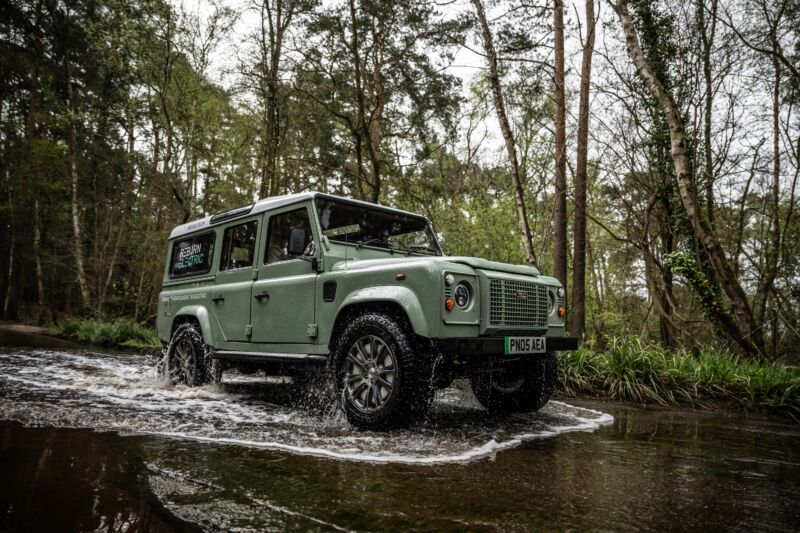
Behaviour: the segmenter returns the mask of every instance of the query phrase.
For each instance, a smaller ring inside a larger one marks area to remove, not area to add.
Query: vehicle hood
[[[439,265],[445,270],[448,263],[462,264],[477,270],[494,271],[531,276],[540,276],[539,272],[535,267],[522,265],[515,265],[487,260],[473,257],[453,256],[406,256],[406,257],[354,260],[347,261],[346,266],[344,261],[338,262],[332,269],[341,270],[363,269],[388,265],[394,265],[399,266],[403,264],[425,262]]]
[[[516,274],[532,276],[539,276],[540,272],[535,267],[523,265],[516,265],[505,263],[486,260],[481,258],[457,256],[443,257],[448,262],[468,265],[474,269],[489,270]]]

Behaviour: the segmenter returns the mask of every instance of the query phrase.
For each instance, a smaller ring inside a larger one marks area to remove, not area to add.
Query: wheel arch
[[[202,306],[187,306],[180,309],[175,315],[171,324],[170,339],[172,334],[179,325],[187,323],[195,323],[200,327],[203,340],[207,346],[213,346],[213,339],[211,335],[211,327],[209,315],[207,309]]]
[[[369,312],[379,312],[393,317],[408,327],[414,335],[425,337],[430,337],[431,333],[420,303],[415,293],[407,287],[387,286],[383,287],[371,287],[355,291],[347,296],[338,309],[329,340],[329,347],[333,350],[340,335],[349,321],[356,316]]]

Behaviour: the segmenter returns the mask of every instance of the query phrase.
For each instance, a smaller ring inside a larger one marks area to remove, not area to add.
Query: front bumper
[[[495,355],[504,353],[504,349],[505,337],[470,337],[468,338],[454,338],[440,339],[436,340],[437,346],[440,353],[447,355],[460,355],[464,356],[475,355]],[[573,351],[578,349],[578,342],[577,338],[565,337],[547,337],[546,342],[547,352],[568,351]]]

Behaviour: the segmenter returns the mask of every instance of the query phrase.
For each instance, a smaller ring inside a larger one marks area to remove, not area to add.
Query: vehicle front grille
[[[494,327],[546,327],[548,322],[549,301],[548,296],[548,290],[546,286],[534,283],[499,279],[490,279],[490,295],[489,326]]]

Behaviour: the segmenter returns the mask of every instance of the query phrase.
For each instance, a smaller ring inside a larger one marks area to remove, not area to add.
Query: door
[[[222,332],[225,341],[249,342],[251,303],[251,291],[254,279],[257,247],[258,220],[252,219],[242,222],[236,221],[223,229],[223,241],[218,272],[216,278],[216,284],[211,293],[211,307]]]
[[[252,287],[252,320],[253,328],[252,341],[259,343],[313,343],[316,336],[314,323],[315,311],[315,296],[317,273],[313,270],[311,261],[319,252],[314,248],[318,240],[310,216],[309,208],[293,206],[271,213],[266,222],[267,231],[263,246],[263,256],[258,267],[258,276]],[[293,255],[289,253],[289,234],[292,229],[302,229],[305,233],[304,253]]]

